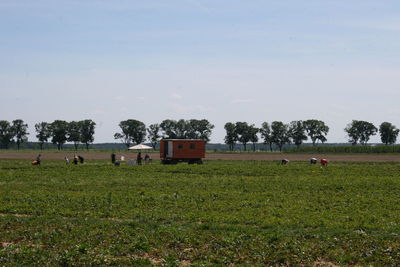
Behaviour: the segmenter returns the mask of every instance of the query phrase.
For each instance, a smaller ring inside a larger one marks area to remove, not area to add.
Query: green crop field
[[[249,161],[208,161],[202,165],[186,165],[164,166],[157,163],[151,165],[115,167],[105,161],[91,161],[82,165],[66,165],[61,161],[46,161],[40,166],[30,166],[29,161],[15,160],[0,160],[0,264],[5,266],[24,265],[50,266],[59,265],[179,265],[300,265],[309,266],[315,264],[394,266],[400,265],[400,163],[334,163],[326,168],[311,166],[303,162],[292,162],[284,167],[273,162]]]

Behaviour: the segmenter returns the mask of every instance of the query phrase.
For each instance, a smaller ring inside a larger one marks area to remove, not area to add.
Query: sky
[[[34,124],[43,121],[92,119],[97,123],[95,142],[115,142],[113,135],[119,131],[119,121],[136,118],[148,125],[168,119],[207,119],[215,126],[210,142],[223,142],[225,134],[224,126],[226,122],[245,121],[260,127],[262,122],[322,119],[330,128],[327,142],[347,142],[344,127],[353,120],[365,120],[378,125],[387,120],[400,128],[400,2],[392,0],[324,0],[253,0],[150,0],[142,1],[120,0],[0,0],[0,120],[23,119],[29,126],[31,142],[35,140]],[[380,142],[378,135],[370,141]]]

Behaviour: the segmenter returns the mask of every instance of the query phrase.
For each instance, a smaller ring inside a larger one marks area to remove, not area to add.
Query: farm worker
[[[321,166],[327,166],[328,164],[328,160],[326,159],[321,159],[320,164],[321,162]]]
[[[148,164],[150,160],[150,156],[146,153],[146,154],[144,158],[146,164]]]
[[[287,159],[282,159],[281,164],[284,165],[288,164],[289,162],[289,160]]]
[[[76,166],[78,163],[78,156],[75,154],[74,157],[73,162]]]
[[[36,156],[36,160],[37,164],[35,165],[40,165],[41,163],[41,154],[38,154],[37,158]]]
[[[111,155],[111,161],[113,165],[116,161],[116,155],[113,151]]]
[[[66,164],[69,164],[70,162],[68,157],[66,155],[65,160]]]
[[[142,158],[141,153],[140,151],[137,155],[137,164],[140,165],[141,165]]]
[[[310,160],[310,164],[316,164],[317,163],[317,159],[315,158],[311,158]]]
[[[82,165],[84,162],[84,158],[82,156],[78,156],[79,161]]]

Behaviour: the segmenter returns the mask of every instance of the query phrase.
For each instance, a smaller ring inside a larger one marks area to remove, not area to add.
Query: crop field
[[[325,168],[310,165],[305,162],[292,162],[284,167],[272,161],[229,161],[219,160],[207,161],[202,165],[162,165],[155,163],[148,165],[114,167],[106,160],[91,160],[81,165],[66,165],[62,160],[47,160],[40,166],[29,166],[29,160],[18,159],[12,160],[1,159],[0,164],[0,265],[10,266],[21,265],[51,266],[58,265],[162,265],[173,266],[200,265],[279,265],[321,266],[348,265],[399,266],[400,259],[400,163],[394,162],[369,163],[365,162],[334,163]]]

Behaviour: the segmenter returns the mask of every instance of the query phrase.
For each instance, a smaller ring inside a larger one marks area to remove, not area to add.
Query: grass
[[[130,167],[126,166],[115,167],[104,161],[91,161],[83,165],[66,165],[61,161],[45,161],[42,166],[30,166],[29,161],[13,160],[0,160],[0,265],[138,265],[223,265],[228,264],[249,265],[311,265],[316,262],[330,262],[341,265],[398,265],[400,261],[400,178],[400,163],[336,163],[324,168],[293,161],[289,166],[281,166],[273,162],[243,161],[209,161],[202,165],[185,165],[165,166],[157,164]]]

